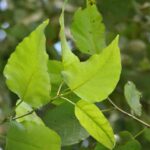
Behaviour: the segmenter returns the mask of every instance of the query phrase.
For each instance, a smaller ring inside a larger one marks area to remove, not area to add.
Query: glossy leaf
[[[32,111],[33,109],[32,110],[31,106],[24,102],[23,102],[18,106],[20,107],[17,107],[15,111],[16,111],[16,116],[14,117],[19,117],[24,115]],[[44,125],[43,121],[40,119],[41,118],[37,116],[35,112],[33,113],[28,115],[20,118],[16,120],[18,121],[16,122],[30,121],[34,122],[38,124]],[[20,102],[19,100],[18,103]]]
[[[84,53],[91,54],[93,54],[101,52],[104,47],[106,46],[105,41],[105,28],[103,23],[102,22],[102,17],[100,13],[98,11],[96,5],[88,5],[87,8],[83,9],[78,9],[75,13],[73,20],[72,26],[71,27],[71,31],[74,38],[75,42],[79,48],[80,51]]]
[[[125,87],[124,88],[124,94],[128,104],[133,112],[134,113],[139,116],[141,116],[142,111],[142,107],[140,103],[141,93],[137,90],[135,85],[134,83],[130,81],[131,82],[126,83]]]
[[[48,59],[48,55],[46,54],[45,47],[45,39],[44,30],[48,23],[48,21],[46,21],[42,24],[36,29],[18,45],[16,49],[11,55],[6,66],[4,71],[4,75],[6,78],[6,82],[10,90],[17,94],[21,100],[22,100],[34,107],[38,107],[41,106],[49,101],[50,85],[50,80],[49,78],[47,65]]]
[[[82,100],[78,102],[75,107],[75,114],[81,124],[90,134],[95,139],[106,147],[110,149],[112,149],[114,147],[115,143],[114,134],[112,129],[108,121],[98,107],[96,107],[96,105],[86,102]]]
[[[7,138],[6,141],[6,150],[60,150],[61,148],[61,142],[59,137],[55,132],[48,128],[42,125],[36,124],[35,122],[31,122],[25,121],[21,123],[13,122],[11,122],[8,132]]]
[[[71,105],[67,103],[65,103],[61,105],[56,107],[56,108],[50,110],[49,108],[44,114],[43,119],[43,120],[46,125],[55,131],[60,135],[62,142],[62,146],[75,144],[80,142],[82,140],[88,137],[89,135],[85,130],[79,123],[77,119],[75,118],[74,111],[74,107]]]

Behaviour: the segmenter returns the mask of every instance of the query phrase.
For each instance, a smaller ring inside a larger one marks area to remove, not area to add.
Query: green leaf
[[[98,143],[97,144],[94,150],[110,150],[102,145],[103,144]]]
[[[25,121],[21,123],[13,122],[11,122],[10,125],[7,136],[6,143],[6,150],[60,150],[61,148],[61,142],[59,137],[55,132],[48,128],[42,125],[36,124],[35,122],[31,122]]]
[[[48,63],[48,70],[50,77],[52,85],[53,84],[60,84],[62,81],[61,72],[63,69],[63,67],[62,62],[54,60],[49,60]]]
[[[149,128],[145,130],[144,135],[145,139],[149,141],[150,143],[150,129]]]
[[[33,109],[32,110],[31,106],[24,102],[23,102],[18,106],[20,107],[17,107],[15,111],[16,111],[16,117],[18,117],[26,114],[32,111]],[[44,125],[43,121],[40,119],[41,118],[37,116],[35,112],[31,114],[18,119],[17,118],[17,122],[30,121],[34,122],[38,124]],[[19,99],[18,104],[20,101]]]
[[[129,141],[123,145],[122,145],[118,147],[114,149],[116,150],[141,150],[142,148],[140,144],[137,140],[131,140]]]
[[[114,89],[120,77],[121,68],[120,53],[118,46],[118,37],[107,47],[99,54],[96,54],[90,57],[90,59],[84,62],[80,62],[77,56],[74,55],[71,51],[67,44],[67,43],[64,31],[64,10],[61,15],[60,20],[61,29],[60,34],[62,50],[63,63],[64,69],[62,73],[64,80],[73,92],[75,92],[78,96],[87,101],[92,102],[98,102],[103,100],[108,97],[108,96]]]
[[[61,105],[56,107],[56,108],[50,110],[49,108],[44,114],[43,119],[43,120],[46,125],[55,131],[60,135],[62,142],[62,146],[70,145],[78,143],[82,140],[83,140],[89,136],[89,135],[85,130],[79,123],[77,119],[75,118],[74,111],[74,107],[68,103],[65,103]]]
[[[129,81],[129,82],[125,84],[124,90],[124,94],[128,104],[133,112],[134,113],[139,116],[141,116],[142,112],[142,107],[140,103],[141,94],[136,88],[135,84],[133,82]]]
[[[116,143],[122,145],[129,141],[133,140],[134,138],[132,134],[130,132],[126,131],[121,131],[118,136],[118,141],[117,142],[119,143]]]
[[[100,13],[98,11],[96,5],[88,5],[87,8],[83,9],[78,9],[75,13],[73,21],[71,28],[71,31],[74,38],[75,42],[79,48],[80,51],[84,53],[91,54],[93,54],[101,52],[104,47],[106,46],[105,41],[105,27],[103,23],[102,22],[102,17]]]
[[[38,107],[41,106],[49,101],[50,83],[50,82],[47,65],[48,59],[48,55],[46,54],[45,47],[45,39],[44,30],[48,23],[48,21],[46,21],[42,24],[27,37],[17,46],[16,50],[12,53],[4,70],[4,75],[6,78],[6,82],[10,90],[17,94],[21,100],[22,100],[34,107]]]
[[[135,139],[131,133],[127,131],[122,131],[117,135],[117,139],[116,137],[117,141],[117,143],[115,148],[113,149],[116,150],[141,150],[141,146],[139,142],[136,140]]]
[[[112,129],[108,121],[100,110],[96,106],[96,105],[86,102],[82,100],[81,100],[76,104],[75,109],[75,114],[81,124],[90,134],[95,139],[106,147],[110,149],[112,149],[114,147],[115,143],[114,134]]]

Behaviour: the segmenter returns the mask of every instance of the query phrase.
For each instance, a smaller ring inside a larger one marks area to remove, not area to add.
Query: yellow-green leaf
[[[20,107],[17,107],[15,111],[16,111],[16,116],[14,117],[19,117],[29,113],[30,111],[31,113],[33,109],[32,110],[31,106],[24,102],[23,102],[18,106]],[[26,121],[30,121],[34,122],[38,124],[44,125],[44,124],[40,117],[37,116],[35,112],[33,112],[34,113],[25,116],[18,119],[17,120],[18,122],[22,122],[26,120]],[[20,100],[17,102],[20,103]]]
[[[21,123],[13,122],[11,122],[9,128],[6,140],[6,150],[61,150],[61,142],[60,138],[57,133],[47,127],[36,123],[31,121],[25,121]]]
[[[61,29],[60,34],[61,41],[63,56],[63,64],[64,68],[62,73],[64,80],[73,92],[75,92],[78,96],[87,101],[92,102],[98,102],[103,100],[108,97],[109,94],[115,89],[116,85],[117,84],[120,77],[121,68],[120,51],[118,47],[118,37],[115,38],[114,41],[99,54],[95,54],[88,59],[88,60],[84,62],[80,62],[77,56],[74,55],[71,51],[67,44],[67,43],[64,31],[64,13],[63,11],[60,20]]]
[[[21,100],[22,100],[34,107],[38,107],[41,106],[49,101],[50,86],[50,82],[47,65],[48,59],[48,55],[46,54],[45,47],[45,39],[44,30],[48,23],[48,20],[44,22],[27,37],[17,46],[16,50],[12,53],[4,70],[4,75],[6,78],[6,82],[10,90],[17,94]]]
[[[112,149],[114,147],[115,143],[114,134],[112,129],[108,121],[98,107],[95,106],[97,105],[92,104],[82,100],[81,100],[76,104],[75,109],[75,114],[81,124],[89,133],[95,139],[106,147],[110,149]]]

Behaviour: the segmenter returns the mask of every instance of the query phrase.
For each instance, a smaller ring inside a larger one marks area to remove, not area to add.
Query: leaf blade
[[[127,102],[131,109],[136,115],[141,116],[142,112],[142,105],[140,103],[141,94],[136,88],[135,84],[132,82],[130,81],[126,83],[124,87],[124,94]]]
[[[50,109],[45,112],[42,118],[44,122],[47,126],[55,131],[60,135],[62,143],[62,146],[72,145],[78,143],[82,140],[86,139],[89,135],[85,130],[79,123],[74,114],[74,107],[71,105],[67,103],[65,103],[58,106],[55,108],[50,110]]]
[[[19,123],[15,122],[11,122],[8,132],[7,138],[6,141],[6,150],[21,150],[19,149],[26,150],[46,150],[51,149],[60,150],[61,148],[61,144],[59,136],[55,132],[48,128],[42,125],[37,124],[33,122],[23,121],[25,122]]]
[[[49,98],[50,86],[50,81],[49,76],[47,70],[47,66],[48,56],[45,51],[45,39],[44,30],[48,24],[48,20],[47,20],[37,28],[17,46],[16,50],[12,53],[4,70],[4,75],[6,78],[6,82],[10,90],[17,94],[21,100],[23,100],[29,104],[34,107],[38,107],[48,102]],[[40,90],[43,89],[45,90]]]
[[[106,147],[110,149],[114,148],[115,142],[113,131],[109,123],[105,117],[99,109],[93,104],[86,102],[82,100],[81,100],[76,104],[75,109],[75,114],[77,118],[81,124],[90,134],[92,136],[99,142],[105,146]]]
[[[19,117],[24,115],[32,111],[33,111],[32,107],[26,103],[24,102],[23,102],[19,105],[20,106],[16,108],[15,113],[16,111],[16,116],[14,117]],[[40,117],[37,116],[35,112],[33,112],[33,113],[18,119],[17,118],[17,122],[29,121],[36,122],[34,123],[39,124],[44,125],[44,124]],[[18,104],[20,101],[19,99]]]
[[[106,46],[105,41],[105,27],[103,23],[102,22],[102,17],[100,13],[98,11],[96,5],[88,5],[87,8],[83,9],[78,9],[75,13],[73,20],[73,22],[71,28],[71,32],[74,38],[75,42],[79,48],[80,51],[84,53],[91,54],[93,54],[101,52],[104,47]]]

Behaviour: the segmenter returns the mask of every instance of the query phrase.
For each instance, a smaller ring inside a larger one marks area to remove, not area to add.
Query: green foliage
[[[138,141],[134,140],[130,140],[132,141],[129,141],[125,144],[121,146],[120,146],[114,150],[141,150],[141,146]]]
[[[26,38],[20,43],[10,57],[4,71],[4,75],[6,78],[6,82],[10,90],[11,90],[18,95],[22,102],[23,101],[24,101],[34,107],[38,107],[41,106],[49,101],[50,83],[49,75],[47,71],[48,70],[47,65],[48,60],[48,56],[45,51],[45,39],[44,30],[48,23],[48,21],[46,21],[42,24]]]
[[[83,127],[89,132],[91,136],[93,136],[96,140],[104,145],[108,148],[111,149],[114,147],[115,143],[115,141],[113,131],[109,123],[105,117],[99,109],[93,104],[86,102],[82,100],[81,100],[76,104],[75,111],[76,117],[77,117]]]
[[[8,88],[18,96],[14,102],[14,107],[11,112],[8,112],[5,118],[1,119],[2,123],[8,122],[8,129],[6,139],[6,150],[35,150],[86,149],[104,150],[108,149],[121,150],[141,150],[141,145],[136,139],[143,131],[138,132],[134,137],[126,131],[119,133],[119,131],[132,127],[127,123],[128,119],[121,118],[113,109],[115,108],[124,114],[132,118],[150,128],[149,124],[135,117],[134,114],[141,116],[140,94],[133,83],[125,84],[124,92],[126,99],[133,112],[133,115],[126,112],[117,106],[108,96],[116,89],[116,93],[112,96],[117,97],[116,101],[122,98],[120,85],[116,88],[116,86],[120,78],[121,70],[121,63],[120,50],[118,45],[120,37],[113,33],[109,33],[109,37],[110,44],[106,45],[106,40],[105,27],[102,21],[102,17],[98,10],[95,0],[87,0],[87,6],[83,9],[79,9],[75,12],[73,21],[71,26],[71,30],[76,46],[74,49],[79,48],[80,52],[78,57],[78,51],[71,51],[65,34],[64,15],[64,6],[60,18],[60,38],[62,55],[58,55],[55,49],[54,42],[58,41],[58,36],[53,29],[58,29],[48,24],[48,20],[44,22],[38,27],[17,46],[16,50],[12,53],[4,70],[4,74]],[[23,31],[16,33],[18,39],[22,34],[26,35],[25,26],[19,25]],[[133,124],[132,132],[142,129],[131,120]],[[111,3],[120,4],[124,7],[118,0],[112,0],[104,3],[109,4],[108,9]],[[149,130],[144,131],[144,136],[149,142]],[[119,8],[109,9],[117,15]],[[47,42],[44,33],[45,27],[48,27],[47,34]],[[43,5],[45,2],[41,1],[44,8],[44,12],[48,12],[47,6]],[[106,99],[110,101],[106,102],[94,104],[96,102],[101,102]],[[111,125],[103,113],[111,120]],[[117,121],[122,122],[118,129]],[[120,29],[120,24],[114,30]],[[12,34],[15,37],[16,28]],[[114,108],[108,108],[110,103]],[[109,25],[115,24],[116,20]],[[51,59],[48,60],[48,53]],[[136,70],[143,70],[140,67]],[[123,16],[127,13],[123,11]],[[143,61],[144,63],[150,63],[147,61]],[[114,128],[115,136],[112,128]],[[46,54],[46,47],[47,45],[47,53]],[[121,58],[124,62],[124,57]],[[62,56],[62,62],[60,60]],[[2,71],[2,65],[0,68]],[[124,78],[124,69],[123,76]]]
[[[60,150],[61,143],[60,140],[59,136],[53,131],[46,127],[47,126],[36,124],[35,122],[29,121],[25,121],[21,123],[13,122],[11,122],[10,125],[7,137],[6,146],[6,150],[44,150],[52,149],[55,150]]]
[[[98,143],[95,148],[94,150],[108,150],[108,148],[107,148],[102,145]]]
[[[16,108],[16,117],[19,117],[28,113],[29,112],[33,111],[32,110],[31,106],[24,102],[22,102],[19,107]],[[35,123],[39,124],[44,125],[43,121],[37,116],[35,112],[33,112],[33,113],[22,118],[17,119],[18,122],[29,121],[35,122]],[[20,100],[17,102],[20,103]]]
[[[142,111],[142,107],[140,103],[141,94],[136,88],[136,87],[133,82],[129,81],[128,84],[127,82],[124,88],[124,94],[128,104],[133,112],[134,113],[139,116],[141,116]]]
[[[46,111],[43,117],[43,119],[46,125],[57,132],[60,136],[62,141],[62,146],[75,144],[82,140],[83,140],[89,136],[89,135],[81,126],[78,121],[75,117],[74,112],[74,108],[71,104],[65,103],[51,110],[50,109]]]
[[[95,54],[89,58],[89,60],[82,62],[79,61],[78,57],[73,54],[67,44],[66,39],[64,33],[64,24],[63,13],[60,18],[61,30],[60,34],[61,38],[63,55],[63,61],[64,69],[62,73],[63,75],[64,80],[73,92],[75,92],[78,96],[87,101],[92,102],[98,102],[103,100],[108,97],[108,96],[114,89],[119,79],[121,70],[120,55],[119,49],[118,46],[118,37],[107,47],[99,54]],[[95,94],[95,93],[99,93],[100,94]],[[111,72],[109,71],[112,70]]]
[[[150,142],[150,129],[146,129],[144,133],[144,137]]]
[[[49,60],[48,63],[48,70],[50,77],[52,85],[53,84],[60,84],[62,81],[61,72],[63,68],[62,63],[59,61],[53,60]]]
[[[75,13],[73,21],[71,28],[72,34],[76,43],[76,44],[79,48],[80,51],[84,53],[91,54],[100,53],[105,46],[105,28],[103,23],[102,22],[102,18],[98,11],[96,6],[94,5],[89,5],[88,7],[82,10],[83,9],[78,9]]]

